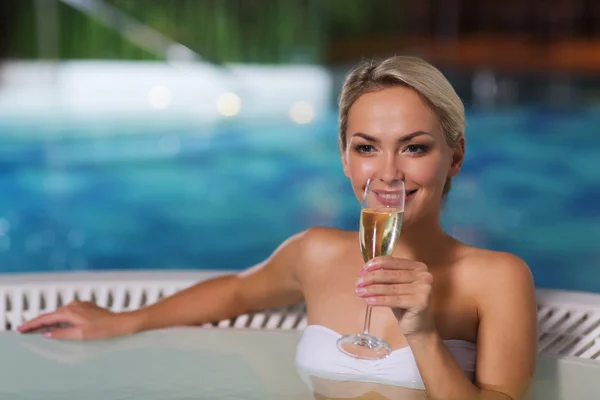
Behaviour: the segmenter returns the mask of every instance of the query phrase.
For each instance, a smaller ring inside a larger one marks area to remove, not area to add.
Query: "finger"
[[[365,298],[365,301],[372,306],[384,306],[394,308],[417,311],[426,309],[429,305],[429,294],[422,292],[424,293],[417,293],[402,295],[383,295],[379,296],[375,295]]]
[[[392,269],[409,270],[426,271],[427,267],[424,263],[417,261],[406,259],[388,256],[381,256],[374,258],[365,264],[364,270],[369,271],[380,269]]]
[[[368,272],[361,276],[356,282],[357,287],[367,286],[373,284],[393,284],[410,283],[419,279],[420,273],[412,270],[389,270],[382,269]]]
[[[44,337],[53,339],[74,340],[81,340],[83,337],[81,329],[72,327],[68,328],[57,329],[44,333]]]
[[[414,308],[417,301],[417,295],[382,295],[380,296],[374,296],[366,297],[365,300],[369,305],[374,306],[381,306],[395,308],[406,309],[410,309]]]
[[[67,324],[74,325],[76,317],[72,314],[65,311],[58,311],[52,313],[44,314],[19,326],[18,329],[21,333],[26,333],[31,332],[46,326],[56,325],[63,324]]]
[[[356,294],[360,297],[383,296],[394,296],[411,294],[415,293],[415,287],[411,284],[374,284],[368,286],[360,287],[356,289]]]

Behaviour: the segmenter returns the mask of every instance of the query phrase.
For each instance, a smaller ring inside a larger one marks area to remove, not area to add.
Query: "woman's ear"
[[[452,177],[457,175],[460,171],[462,167],[464,159],[465,149],[465,141],[463,136],[457,142],[456,146],[453,148],[452,161],[450,168],[449,174],[448,175]]]

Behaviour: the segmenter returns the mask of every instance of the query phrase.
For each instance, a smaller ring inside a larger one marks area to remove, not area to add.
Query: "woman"
[[[340,146],[343,168],[357,197],[361,198],[368,179],[374,176],[377,189],[384,192],[402,179],[406,188],[404,221],[400,242],[392,256],[376,258],[364,265],[358,243],[358,233],[325,228],[313,228],[289,238],[264,262],[238,274],[205,281],[141,310],[116,314],[87,303],[74,303],[28,322],[20,327],[20,332],[31,332],[48,325],[69,324],[68,328],[60,328],[47,333],[48,337],[60,339],[91,339],[106,338],[177,325],[190,325],[228,318],[241,314],[305,301],[308,323],[297,351],[297,362],[303,369],[323,374],[340,372],[358,380],[400,385],[417,377],[432,398],[471,398],[482,395],[514,400],[522,398],[535,369],[537,334],[535,290],[529,267],[515,255],[471,247],[458,241],[443,231],[440,222],[441,208],[453,177],[459,173],[464,159],[464,107],[451,85],[437,69],[422,60],[409,57],[395,57],[379,62],[367,62],[356,67],[347,77],[340,97]],[[361,331],[366,303],[373,306],[371,333],[386,340],[394,351],[387,359],[371,364],[343,355],[334,346],[339,335]]]

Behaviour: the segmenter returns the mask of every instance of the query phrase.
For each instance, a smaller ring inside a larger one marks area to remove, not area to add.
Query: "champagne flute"
[[[361,205],[360,227],[359,234],[361,250],[365,263],[377,256],[388,256],[393,253],[398,243],[401,230],[404,212],[405,194],[405,186],[403,181],[397,181],[390,185],[377,182],[374,178],[370,178],[367,182]],[[337,340],[337,348],[344,353],[355,358],[376,360],[387,357],[391,352],[391,346],[384,340],[370,334],[369,330],[371,315],[371,306],[367,305],[363,333],[345,335]]]

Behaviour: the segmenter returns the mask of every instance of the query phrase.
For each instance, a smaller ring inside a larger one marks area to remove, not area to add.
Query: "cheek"
[[[408,181],[412,181],[424,187],[436,187],[445,182],[447,174],[447,168],[444,167],[444,163],[439,159],[424,159],[416,159],[414,163],[407,163],[405,170],[406,180]]]
[[[346,166],[349,179],[351,180],[354,191],[359,197],[362,196],[362,191],[368,179],[379,171],[375,160],[372,160],[363,158],[359,158],[352,154],[347,157],[347,160]]]
[[[375,161],[370,159],[360,158],[355,155],[351,153],[351,154],[347,156],[347,165],[348,173],[353,182],[360,183],[363,179],[365,182],[371,176],[377,172],[377,165]]]

